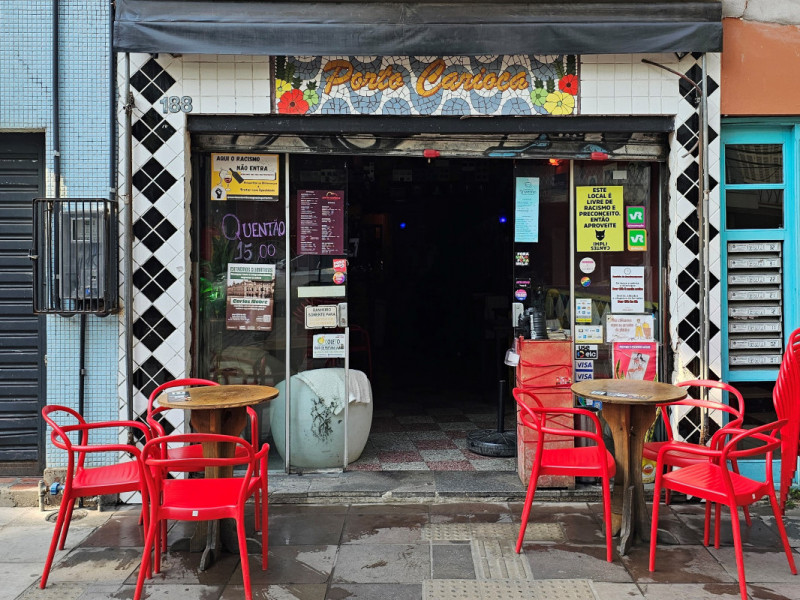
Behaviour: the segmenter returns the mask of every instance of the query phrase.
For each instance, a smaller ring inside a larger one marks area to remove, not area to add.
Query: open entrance
[[[407,402],[407,392],[429,394],[438,405],[463,402],[464,392],[491,392],[503,375],[502,354],[511,337],[509,292],[511,288],[512,162],[470,159],[374,158],[352,157],[349,170],[349,231],[352,253],[349,269],[349,304],[351,329],[355,329],[351,359],[352,368],[370,370],[377,401],[387,405]],[[370,337],[371,358],[359,350],[359,331],[362,327]]]
[[[513,335],[511,315],[513,217],[513,162],[509,160],[354,156],[341,157],[294,156],[291,163],[294,179],[315,171],[325,176],[327,162],[340,169],[344,160],[348,247],[347,296],[350,331],[350,367],[367,373],[371,383],[374,408],[371,432],[362,456],[349,468],[369,470],[437,469],[468,470],[485,469],[514,470],[514,458],[489,460],[466,450],[466,434],[473,429],[496,429],[499,381],[509,379],[503,357]],[[506,428],[515,428],[509,390],[505,387]],[[325,367],[325,361],[314,360],[311,368]]]

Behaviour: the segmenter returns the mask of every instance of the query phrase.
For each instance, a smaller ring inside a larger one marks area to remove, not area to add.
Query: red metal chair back
[[[267,455],[270,447],[266,443],[258,452],[246,441],[238,437],[215,434],[193,433],[168,436],[169,440],[184,443],[191,447],[225,444],[232,446],[229,457],[200,457],[174,458],[164,457],[162,450],[163,439],[156,438],[147,443],[142,451],[146,484],[152,499],[150,524],[147,535],[134,600],[141,598],[145,578],[150,571],[151,551],[155,554],[152,566],[156,573],[160,572],[162,522],[168,520],[203,521],[231,518],[236,521],[237,533],[246,600],[252,600],[245,522],[245,503],[258,491],[263,496],[260,508],[262,524],[262,569],[266,569],[268,548],[267,513]],[[176,478],[175,475],[213,468],[232,468],[238,465],[247,466],[242,476],[202,479]]]
[[[664,472],[664,460],[672,448],[665,446],[659,451],[654,496],[659,497],[661,488],[670,489],[706,500],[707,512],[705,538],[708,539],[708,514],[712,503],[717,504],[715,546],[719,548],[719,530],[721,523],[719,504],[726,504],[730,509],[739,584],[742,600],[747,600],[747,594],[738,511],[738,506],[747,506],[766,496],[769,498],[781,539],[792,573],[797,573],[791,548],[789,544],[775,493],[772,475],[772,455],[774,450],[780,446],[780,441],[775,435],[786,423],[786,419],[747,430],[730,428],[728,432],[732,438],[719,449],[693,445],[685,450],[705,460],[673,472]],[[735,464],[738,459],[751,458],[759,455],[765,455],[766,475],[763,481],[747,478],[727,468],[728,460]],[[655,555],[658,532],[659,503],[654,501],[651,528],[649,567],[651,573],[655,568]],[[748,444],[739,450],[740,443],[747,440]]]
[[[602,429],[597,415],[589,410],[571,407],[545,407],[532,389],[514,388],[513,395],[520,409],[519,418],[522,425],[536,432],[536,447],[522,515],[522,521],[516,547],[518,553],[522,545],[538,478],[543,475],[566,475],[602,478],[604,516],[606,524],[607,561],[612,562],[612,534],[611,519],[610,478],[615,475],[616,469],[614,458],[606,448],[602,436]],[[559,424],[566,417],[583,416],[593,425],[593,431],[571,429]],[[575,447],[557,447],[557,441],[582,439],[594,444]]]
[[[87,422],[82,415],[72,408],[58,405],[47,405],[42,410],[42,417],[51,429],[50,437],[53,445],[67,453],[67,465],[62,500],[41,581],[40,588],[45,588],[56,550],[64,548],[75,502],[77,498],[128,492],[142,492],[143,512],[146,516],[147,498],[140,452],[137,446],[117,443],[96,443],[92,434],[104,431],[114,439],[118,439],[120,429],[131,428],[139,430],[144,440],[148,441],[151,437],[150,431],[143,423],[135,421],[119,421]],[[114,454],[125,453],[132,457],[131,461],[102,466],[86,466],[86,455],[109,452]]]
[[[790,336],[780,367],[773,394],[773,402],[778,419],[787,419],[787,423],[781,432],[781,466],[779,503],[783,513],[789,490],[796,471],[798,452],[798,443],[800,439],[800,329],[796,329]]]

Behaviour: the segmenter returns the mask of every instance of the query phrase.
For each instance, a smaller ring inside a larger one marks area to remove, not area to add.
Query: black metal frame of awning
[[[113,48],[121,52],[322,56],[339,55],[417,56],[421,55],[612,54],[721,51],[722,47],[722,12],[720,0],[657,0],[647,3],[636,0],[600,0],[535,2],[514,0],[489,1],[469,0],[421,0],[406,2],[317,0],[313,1],[179,0],[116,0]]]

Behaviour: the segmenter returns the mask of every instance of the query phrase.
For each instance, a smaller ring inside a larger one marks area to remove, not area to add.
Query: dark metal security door
[[[43,402],[45,386],[44,369],[44,320],[32,312],[32,261],[27,257],[32,244],[32,199],[44,195],[44,134],[0,134],[0,474],[29,475],[41,472],[40,456],[41,440],[39,411]]]

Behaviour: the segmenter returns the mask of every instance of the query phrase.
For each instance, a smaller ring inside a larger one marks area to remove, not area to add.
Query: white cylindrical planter
[[[344,368],[327,368],[303,372],[291,377],[291,463],[294,468],[328,468],[341,467],[344,462]],[[373,409],[370,384],[362,371],[350,370],[350,394],[348,412],[348,464],[359,458],[366,444],[371,425]],[[273,443],[281,457],[285,457],[285,380],[275,385],[281,394],[270,402],[270,418]]]

